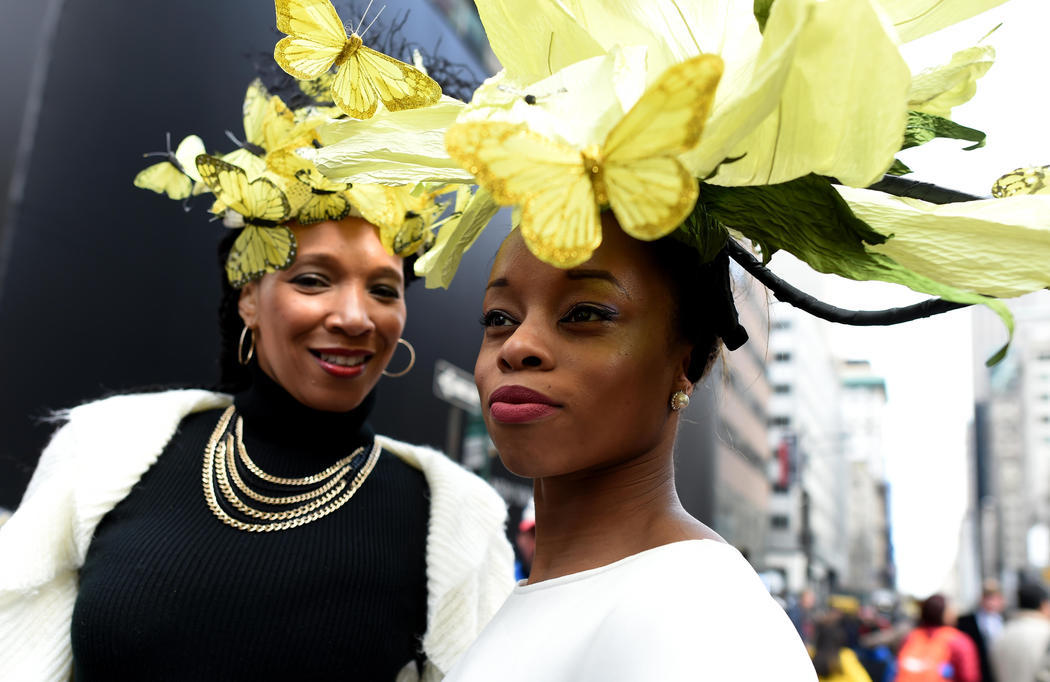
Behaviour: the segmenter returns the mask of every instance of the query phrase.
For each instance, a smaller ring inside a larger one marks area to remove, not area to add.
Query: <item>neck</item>
[[[564,476],[536,479],[533,484],[536,509],[536,547],[529,582],[533,583],[609,564],[642,551],[673,542],[694,539],[720,539],[714,532],[688,514],[681,504],[675,487],[672,452],[674,431],[670,437],[649,451],[602,470],[576,473]]]

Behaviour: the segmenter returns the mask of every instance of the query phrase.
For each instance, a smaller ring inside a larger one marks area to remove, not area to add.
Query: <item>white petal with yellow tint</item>
[[[528,85],[504,71],[487,80],[478,90],[459,118],[457,122],[494,121],[527,125],[532,131],[553,139],[559,139],[578,149],[600,143],[644,92],[646,80],[646,48],[640,45],[614,49],[610,54],[584,60],[563,69],[554,75]]]
[[[995,50],[990,46],[976,46],[955,52],[948,64],[924,70],[913,76],[908,96],[908,109],[949,118],[952,108],[970,100],[976,92],[977,86],[976,81],[986,73],[994,62]]]
[[[987,10],[1003,4],[1006,0],[877,0],[898,33],[901,41],[908,42],[976,15]]]
[[[891,34],[869,0],[777,0],[769,16],[750,91],[739,101],[718,101],[699,147],[684,159],[697,173],[710,172],[718,162],[728,157],[744,156],[738,161],[724,165],[713,181],[725,185],[750,185],[780,183],[814,172],[838,178],[844,184],[866,186],[877,180],[890,165],[903,140],[910,73]],[[753,117],[769,113],[756,129]]]
[[[1050,196],[1022,196],[938,205],[914,199],[896,197],[872,190],[837,187],[856,215],[879,233],[893,236],[883,244],[867,247],[870,251],[884,254],[913,271],[954,287],[996,297],[1013,297],[1050,286]]]
[[[584,31],[556,0],[540,0],[536,2],[523,2],[519,0],[476,0],[476,5],[489,43],[504,69],[513,76],[531,82],[542,79],[573,63],[605,52],[590,34]]]
[[[339,182],[400,185],[424,182],[467,182],[472,177],[447,156],[444,145],[444,132],[465,106],[461,101],[445,96],[436,105],[394,112],[380,110],[369,120],[343,119],[329,122],[318,129],[323,147],[316,150],[300,150],[301,154],[310,159],[328,177]]]
[[[447,288],[453,279],[463,255],[473,244],[484,228],[500,208],[484,188],[480,188],[471,196],[468,187],[458,191],[455,209],[460,215],[449,220],[439,229],[436,241],[432,248],[416,261],[415,272],[418,276],[425,278],[426,288]]]

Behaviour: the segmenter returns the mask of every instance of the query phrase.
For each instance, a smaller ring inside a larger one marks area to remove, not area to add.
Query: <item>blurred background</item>
[[[730,354],[700,389],[682,424],[677,457],[679,491],[687,507],[745,553],[772,591],[790,607],[807,588],[820,600],[848,597],[858,604],[896,603],[898,593],[923,597],[942,590],[964,609],[977,601],[983,580],[997,579],[1008,598],[1023,579],[1046,579],[1050,556],[1050,291],[1011,301],[1018,328],[1008,357],[993,369],[983,365],[1007,335],[993,314],[972,308],[891,329],[839,329],[774,301],[761,285],[737,273],[738,306],[752,341]],[[269,0],[184,0],[176,2],[45,0],[35,3],[1,0],[0,55],[4,92],[0,100],[0,507],[15,508],[50,432],[47,414],[102,395],[153,386],[208,386],[217,380],[219,269],[216,247],[222,231],[198,204],[191,209],[131,186],[148,153],[196,132],[210,148],[230,149],[225,130],[241,135],[240,110],[245,88],[278,38]],[[420,355],[410,375],[381,382],[375,429],[396,438],[434,445],[490,479],[511,506],[514,530],[532,488],[502,469],[484,432],[470,375],[481,334],[476,322],[489,263],[505,231],[496,227],[472,247],[450,291],[429,291],[418,282],[408,290],[409,322],[405,334]],[[1050,164],[1047,90],[1031,76],[1050,15],[1041,0],[1016,0],[906,47],[914,68],[939,64],[1002,24],[986,41],[998,49],[997,63],[979,83],[977,99],[954,110],[954,120],[989,133],[987,147],[964,153],[961,143],[937,141],[901,155],[918,178],[986,197],[996,177],[1018,166]],[[497,69],[471,0],[387,0],[381,24],[402,19],[406,41],[462,65],[476,83]],[[771,267],[787,280],[834,305],[885,309],[922,298],[894,285],[860,284],[820,275],[780,254]]]

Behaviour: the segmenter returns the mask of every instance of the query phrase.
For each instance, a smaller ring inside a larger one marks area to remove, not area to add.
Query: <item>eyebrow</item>
[[[597,269],[572,269],[565,272],[566,277],[571,280],[596,279],[606,281],[610,283],[618,289],[629,299],[632,298],[620,281],[608,271]]]
[[[630,295],[620,281],[608,271],[597,269],[577,269],[565,270],[565,277],[570,280],[596,279],[606,281],[615,286],[626,298],[631,299]],[[509,285],[509,279],[502,277],[490,281],[486,287],[486,291],[492,288],[505,287]]]
[[[315,252],[298,255],[295,261],[296,264],[309,265],[313,264],[330,267],[340,267],[339,260],[330,254],[325,252]],[[369,273],[369,277],[391,277],[403,281],[404,275],[402,271],[391,266],[384,265],[377,268]]]

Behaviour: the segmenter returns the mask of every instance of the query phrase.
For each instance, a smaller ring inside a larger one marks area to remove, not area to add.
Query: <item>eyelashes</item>
[[[585,303],[572,306],[566,314],[558,320],[559,323],[568,324],[580,324],[611,321],[617,318],[619,313],[613,308],[595,304]],[[511,326],[519,322],[503,310],[495,309],[483,314],[479,319],[479,324],[486,328]]]

